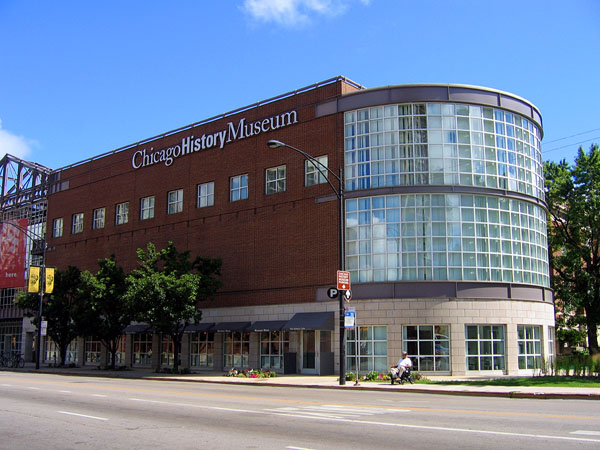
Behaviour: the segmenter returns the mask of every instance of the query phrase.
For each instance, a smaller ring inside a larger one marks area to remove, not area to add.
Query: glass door
[[[318,348],[317,342],[318,340],[318,331],[310,330],[304,330],[302,333],[302,361],[301,374],[317,374]]]

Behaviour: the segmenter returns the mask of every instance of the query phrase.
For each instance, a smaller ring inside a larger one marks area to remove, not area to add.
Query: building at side
[[[549,283],[546,219],[541,153],[542,121],[538,108],[520,97],[493,89],[460,85],[401,85],[367,89],[341,76],[146,140],[54,171],[48,197],[48,264],[63,269],[70,265],[94,271],[98,259],[114,254],[126,271],[136,267],[136,250],[151,242],[160,248],[172,240],[178,249],[222,260],[223,287],[213,299],[202,303],[203,319],[185,334],[180,363],[194,371],[263,368],[286,373],[331,374],[339,370],[339,301],[328,298],[327,289],[335,285],[339,258],[338,239],[340,231],[338,200],[327,179],[315,165],[287,147],[270,149],[266,142],[275,139],[309,154],[335,173],[343,169],[345,266],[351,274],[352,300],[346,304],[356,310],[357,328],[348,330],[345,349],[347,370],[385,372],[406,349],[420,372],[434,374],[531,373],[554,356],[554,308]],[[127,327],[120,357],[123,365],[156,368],[171,365],[175,356],[168,338],[152,333],[143,323]],[[70,358],[78,364],[100,364],[106,355],[94,337],[83,336],[72,344]],[[46,345],[45,360],[56,357],[51,341]]]

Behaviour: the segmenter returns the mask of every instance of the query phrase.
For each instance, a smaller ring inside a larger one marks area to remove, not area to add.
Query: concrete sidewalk
[[[452,395],[485,396],[516,398],[563,399],[577,399],[600,400],[600,388],[542,387],[516,386],[495,386],[487,385],[477,386],[459,383],[463,381],[483,380],[491,378],[473,377],[453,377],[427,376],[429,380],[447,384],[429,384],[417,383],[413,385],[408,384],[391,386],[390,382],[370,382],[362,381],[357,384],[353,381],[346,381],[346,385],[340,385],[337,376],[282,375],[272,378],[256,378],[228,377],[222,372],[208,372],[188,374],[167,374],[157,373],[148,369],[135,369],[110,371],[91,367],[57,368],[43,366],[37,372],[33,364],[27,364],[24,369],[0,369],[4,371],[54,374],[68,376],[86,376],[185,382],[193,382],[285,387],[366,390],[375,391],[379,390],[392,391],[396,393],[411,392]]]

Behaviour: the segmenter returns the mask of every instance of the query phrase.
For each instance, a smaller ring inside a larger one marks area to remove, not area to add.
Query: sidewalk
[[[390,382],[361,382],[357,384],[353,381],[346,381],[346,385],[339,385],[338,376],[281,375],[273,378],[254,378],[228,377],[222,372],[213,372],[186,374],[165,374],[157,373],[149,369],[136,369],[111,371],[98,369],[94,367],[57,368],[42,366],[38,372],[33,364],[28,363],[24,369],[0,369],[5,371],[52,374],[70,376],[86,376],[185,382],[193,382],[287,387],[366,390],[376,391],[381,390],[392,391],[399,394],[404,392],[475,396],[488,396],[514,398],[567,399],[577,399],[600,400],[600,388],[543,387],[515,386],[477,386],[456,384],[462,380],[466,381],[481,380],[483,377],[455,377],[427,376],[429,380],[442,382],[451,380],[452,384],[419,384],[391,385]]]

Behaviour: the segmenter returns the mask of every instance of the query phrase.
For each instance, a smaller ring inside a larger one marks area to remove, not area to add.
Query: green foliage
[[[278,376],[276,372],[269,369],[240,369],[232,368],[224,375],[230,377],[255,378],[273,378]]]
[[[589,348],[592,353],[598,353],[597,327],[600,322],[600,153],[598,145],[593,145],[586,154],[581,147],[573,167],[563,161],[559,163],[549,162],[545,164],[545,177],[547,193],[547,200],[550,216],[548,221],[550,260],[553,271],[552,284],[555,294],[557,310],[564,318],[559,321],[558,337],[573,340],[576,346],[582,336],[576,332],[567,332],[562,330],[586,330]]]
[[[91,335],[100,339],[111,354],[111,368],[115,367],[117,353],[124,328],[131,322],[133,314],[124,300],[126,289],[126,276],[122,268],[117,265],[114,255],[98,261],[99,269],[96,274],[84,270],[81,275],[81,301],[78,306],[80,311],[78,326],[80,335]]]
[[[81,311],[78,307],[81,300],[81,294],[80,290],[81,282],[80,271],[76,267],[70,266],[64,271],[57,270],[55,274],[54,293],[45,295],[42,307],[42,316],[48,323],[47,334],[58,346],[60,354],[60,365],[64,367],[67,347],[79,334],[79,329],[77,324],[81,322]],[[22,292],[17,297],[15,303],[19,308],[24,309],[29,317],[35,317],[33,323],[38,327],[37,313],[39,302],[39,295]]]
[[[581,377],[587,376],[588,377],[600,377],[600,357],[584,353],[580,354],[575,354],[560,356],[556,358],[554,374]]]
[[[186,327],[191,324],[200,321],[202,316],[198,303],[211,297],[222,284],[216,277],[220,274],[221,260],[196,258],[193,262],[189,258],[189,251],[178,252],[173,243],[169,242],[166,248],[158,251],[153,243],[148,243],[146,250],[141,249],[137,251],[140,267],[126,277],[127,291],[124,298],[133,314],[135,320],[149,324],[155,332],[171,336],[173,340],[175,356],[179,353],[181,338]],[[177,357],[174,362],[174,370],[179,370]]]

